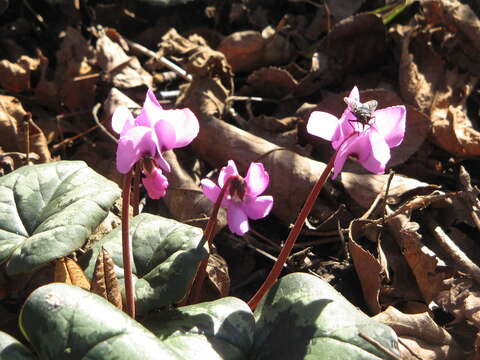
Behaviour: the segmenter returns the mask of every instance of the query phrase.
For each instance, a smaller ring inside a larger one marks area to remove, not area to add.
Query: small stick
[[[106,129],[103,124],[99,121],[98,116],[98,111],[101,106],[101,103],[97,103],[93,108],[92,111],[92,115],[94,119],[95,122],[102,131],[116,143],[118,143],[118,142],[117,138]]]
[[[161,63],[166,67],[173,71],[183,78],[188,81],[192,81],[192,75],[189,74],[183,69],[166,58],[162,56],[157,56],[157,54],[144,46],[135,42],[125,39],[128,44],[132,49],[132,50],[137,51],[144,55],[148,56],[155,59]]]
[[[26,165],[30,165],[30,133],[29,135],[30,129],[30,123],[32,116],[31,112],[27,112],[24,117],[23,120],[25,128],[24,130],[25,134],[25,138],[26,156]]]

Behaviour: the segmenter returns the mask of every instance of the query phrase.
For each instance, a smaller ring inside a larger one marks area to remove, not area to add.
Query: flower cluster
[[[229,186],[226,195],[222,200],[221,206],[227,209],[227,219],[230,230],[235,234],[242,235],[249,231],[249,227],[248,218],[255,220],[267,216],[271,210],[273,205],[273,196],[260,196],[265,190],[269,183],[269,176],[261,163],[251,163],[245,178],[240,176],[234,161],[229,160],[227,165],[221,169],[218,179],[218,185],[209,179],[202,179],[201,184],[204,195],[213,202],[216,202],[221,190],[225,185]]]
[[[161,153],[165,151],[186,146],[196,137],[199,131],[199,123],[194,114],[188,109],[164,110],[157,100],[153,92],[149,89],[139,117],[134,118],[126,106],[121,106],[116,109],[112,117],[112,129],[120,135],[117,151],[117,170],[124,174],[129,172],[137,161],[143,161],[143,172],[145,176],[142,181],[150,197],[156,199],[165,196],[168,181],[161,171],[170,172],[170,166]]]
[[[406,109],[403,105],[394,106],[376,110],[376,101],[363,104],[359,101],[359,91],[355,86],[345,100],[348,105],[340,119],[329,113],[318,111],[312,113],[307,125],[307,131],[311,134],[332,142],[333,148],[337,151],[334,163],[334,171],[333,178],[337,177],[341,171],[348,156],[354,156],[368,170],[373,173],[384,173],[386,165],[390,158],[390,148],[397,146],[403,141],[405,131]]]

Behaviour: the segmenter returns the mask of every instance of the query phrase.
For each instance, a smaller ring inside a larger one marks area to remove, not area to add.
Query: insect
[[[369,122],[372,118],[372,116],[378,106],[378,102],[375,100],[371,100],[364,103],[354,100],[345,97],[344,100],[353,114],[357,117],[357,122],[361,123],[363,128],[367,125],[369,125]],[[353,122],[350,119],[349,122]]]

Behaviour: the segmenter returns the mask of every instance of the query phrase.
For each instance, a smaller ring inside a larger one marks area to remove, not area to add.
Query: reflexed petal
[[[359,91],[357,87],[358,86],[354,86],[354,87],[351,91],[348,97],[351,100],[356,101],[360,101]]]
[[[339,119],[333,115],[326,112],[314,111],[310,116],[307,125],[307,131],[311,134],[323,138],[323,139],[331,141],[334,136],[336,131],[339,124]]]
[[[251,163],[245,178],[246,187],[246,191],[248,195],[256,196],[264,192],[267,187],[269,183],[269,174],[266,172],[262,163]]]
[[[365,168],[371,172],[377,174],[383,174],[387,163],[390,159],[390,148],[384,139],[382,135],[373,129],[368,132],[367,138],[369,142],[369,146],[371,150],[369,154],[363,157],[359,157],[359,161],[362,165]]]
[[[147,176],[142,179],[142,181],[147,191],[149,197],[153,199],[158,199],[165,196],[168,185],[168,181],[166,177],[162,173],[160,169],[154,169],[151,175],[146,175],[144,171],[143,173]]]
[[[214,182],[209,179],[202,179],[201,182],[202,191],[205,196],[212,202],[215,203],[220,193],[221,189]]]
[[[336,151],[340,147],[345,140],[350,137],[351,134],[356,131],[361,132],[362,128],[358,128],[359,123],[355,120],[357,120],[354,114],[347,108],[343,113],[339,121],[339,124],[335,133],[332,139],[332,146]]]
[[[256,220],[262,218],[266,217],[270,212],[273,206],[273,196],[260,196],[258,197],[247,197],[242,204],[242,208],[248,217],[248,218]]]
[[[135,126],[135,121],[129,109],[125,106],[118,106],[115,110],[112,116],[111,123],[112,129],[117,133],[121,135],[125,133],[130,129]]]
[[[369,156],[371,149],[369,140],[366,133],[358,133],[346,139],[339,149],[336,156],[334,163],[334,173],[332,179],[336,178],[343,168],[345,162],[350,155],[354,155],[358,158],[362,157],[366,158]]]
[[[238,204],[232,203],[230,207],[227,210],[227,220],[229,227],[230,231],[238,235],[244,235],[249,229],[248,219],[245,213]]]
[[[220,172],[219,174],[218,181],[219,186],[222,187],[224,186],[225,182],[230,176],[234,176],[239,175],[238,172],[235,162],[233,160],[229,160],[227,166],[223,167]]]
[[[156,152],[156,144],[153,138],[151,129],[141,126],[136,126],[128,131],[125,135],[120,138],[117,149],[117,170],[121,173],[127,173],[137,161],[146,155],[155,156]]]
[[[375,111],[373,115],[375,119],[374,125],[378,132],[383,136],[389,147],[394,147],[399,145],[403,140],[405,132],[406,118],[406,108],[402,104],[401,105],[389,107]]]
[[[154,159],[159,167],[166,172],[170,172],[171,170],[171,168],[169,164],[163,156],[163,154],[158,152],[157,151],[157,155],[154,158]]]
[[[190,109],[187,108],[185,109],[167,110],[163,112],[161,117],[161,121],[169,123],[173,128],[176,136],[175,137],[174,142],[168,149],[178,148],[186,146],[191,143],[194,138],[198,135],[199,129],[199,125],[198,121],[196,117]]]
[[[147,92],[146,98],[144,103],[140,115],[136,119],[136,124],[139,125],[148,127],[152,128],[161,117],[164,111],[162,107],[158,102],[152,90],[149,89]]]
[[[158,151],[161,152],[175,148],[176,140],[176,130],[170,123],[165,121],[162,119],[155,124],[154,129],[158,142],[159,146]],[[162,112],[165,113],[166,111]]]

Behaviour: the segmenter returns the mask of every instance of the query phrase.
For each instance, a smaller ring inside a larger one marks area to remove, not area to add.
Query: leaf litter
[[[328,143],[306,134],[307,117],[314,109],[341,116],[347,91],[357,84],[363,101],[377,100],[380,108],[403,103],[407,108],[406,140],[391,152],[394,175],[368,175],[353,161],[348,161],[344,173],[324,188],[284,273],[301,270],[324,278],[366,313],[391,326],[400,336],[404,358],[441,359],[478,358],[480,325],[480,268],[478,187],[479,123],[480,29],[479,8],[457,0],[410,2],[394,20],[373,12],[387,3],[356,1],[344,7],[336,2],[284,1],[283,13],[278,5],[263,1],[235,2],[231,6],[205,5],[203,17],[177,22],[179,12],[191,11],[193,4],[174,5],[156,17],[139,7],[112,6],[107,12],[104,4],[81,4],[79,8],[46,1],[30,9],[27,16],[11,5],[3,14],[0,67],[0,167],[3,175],[29,162],[44,163],[59,159],[84,160],[102,174],[120,184],[121,178],[114,169],[115,144],[110,121],[114,109],[121,104],[137,112],[146,88],[153,88],[164,108],[189,107],[200,120],[200,134],[189,148],[165,154],[173,170],[167,175],[172,189],[161,201],[144,200],[144,210],[204,228],[213,205],[200,193],[199,180],[208,174],[211,179],[228,160],[234,160],[243,174],[251,161],[262,161],[272,180],[267,192],[276,199],[271,218],[253,223],[253,232],[243,239],[225,232],[226,216],[221,211],[214,241],[219,253],[208,264],[209,290],[203,298],[215,299],[229,294],[248,299],[259,285],[279,252],[290,225],[332,153]],[[41,283],[72,280],[73,259],[56,261],[55,266],[11,286],[13,279],[2,279],[1,297],[23,297]],[[102,251],[92,286],[120,307],[119,293],[106,255]],[[50,7],[61,8],[65,17],[51,27]],[[118,13],[118,21],[112,21],[113,12]]]

